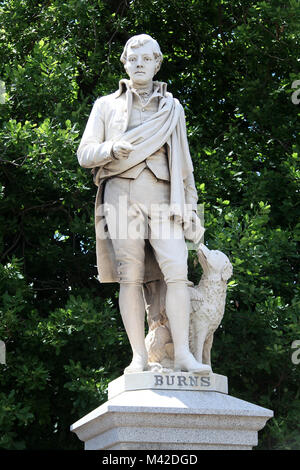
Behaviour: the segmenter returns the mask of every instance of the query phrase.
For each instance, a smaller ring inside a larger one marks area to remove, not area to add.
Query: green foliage
[[[184,104],[199,200],[205,207],[206,243],[229,254],[235,272],[229,283],[226,312],[222,326],[216,333],[213,352],[214,371],[228,376],[230,394],[273,409],[275,416],[260,434],[259,447],[265,449],[300,449],[300,437],[298,429],[300,416],[299,383],[300,366],[291,362],[291,342],[300,340],[298,275],[299,205],[297,194],[299,175],[299,106],[292,102],[293,82],[300,79],[298,58],[300,5],[296,0],[244,1],[156,0],[121,0],[61,1],[3,0],[0,6],[0,78],[6,85],[5,103],[0,105],[0,339],[5,341],[7,350],[6,365],[0,365],[0,447],[6,449],[79,449],[82,443],[69,432],[69,425],[106,400],[107,383],[119,375],[128,362],[129,348],[117,309],[117,285],[99,285],[96,279],[93,210],[95,191],[90,172],[79,167],[75,153],[95,97],[113,92],[124,73],[119,58],[125,41],[133,34],[147,32],[157,39],[164,54],[164,63],[157,79],[168,82],[169,90]],[[201,274],[192,251],[190,257],[190,279],[196,282]]]
[[[5,341],[7,350],[7,365],[1,365],[1,406],[0,419],[2,434],[0,444],[3,449],[38,449],[57,448],[62,441],[65,448],[78,448],[77,438],[69,435],[69,425],[85,413],[107,399],[106,392],[108,381],[117,376],[120,369],[127,364],[128,343],[119,321],[119,317],[111,299],[91,298],[85,293],[85,298],[79,294],[70,296],[64,308],[56,308],[44,318],[36,308],[34,288],[27,284],[20,271],[21,263],[16,260],[9,264],[1,267],[0,284],[2,302],[0,312],[0,336]]]

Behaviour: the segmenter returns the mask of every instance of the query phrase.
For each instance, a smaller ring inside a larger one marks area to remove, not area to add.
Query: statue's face
[[[127,59],[125,65],[125,69],[130,78],[132,82],[141,85],[146,84],[150,82],[155,74],[156,70],[157,63],[153,53],[153,48],[150,41],[141,46],[137,48],[133,48],[129,46],[127,52]]]

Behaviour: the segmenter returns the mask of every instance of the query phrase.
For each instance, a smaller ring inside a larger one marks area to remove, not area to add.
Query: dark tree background
[[[130,351],[117,309],[117,284],[100,285],[96,279],[93,207],[96,190],[90,172],[79,167],[75,153],[95,98],[115,91],[124,72],[119,59],[125,41],[134,34],[146,32],[157,39],[164,54],[164,63],[156,79],[168,82],[168,89],[183,103],[186,113],[189,139],[200,203],[205,205],[206,244],[227,253],[234,265],[234,275],[229,284],[225,317],[215,339],[213,354],[213,371],[229,376],[229,394],[275,410],[275,416],[260,433],[259,449],[300,449],[300,367],[292,359],[292,342],[300,340],[297,242],[299,238],[299,199],[297,195],[297,165],[299,161],[299,94],[293,86],[299,77],[299,58],[300,8],[298,0],[184,0],[88,0],[1,0],[0,5],[0,79],[5,83],[6,93],[1,95],[0,116],[0,338],[7,346],[6,364],[0,364],[0,447],[6,449],[82,449],[82,443],[69,432],[69,425],[105,401],[108,382],[121,374],[129,359]],[[190,251],[190,279],[196,281],[202,273]]]

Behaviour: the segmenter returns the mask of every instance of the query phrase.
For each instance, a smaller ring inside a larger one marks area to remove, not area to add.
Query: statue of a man
[[[203,231],[196,213],[198,200],[193,175],[193,167],[188,147],[183,107],[167,90],[166,83],[152,80],[162,64],[162,55],[158,43],[150,36],[143,34],[129,39],[120,58],[129,77],[120,81],[118,90],[114,93],[96,100],[87,123],[77,154],[81,166],[94,169],[95,181],[98,187],[95,215],[97,243],[97,262],[100,282],[120,282],[119,308],[133,354],[132,360],[124,373],[147,371],[148,362],[145,340],[145,294],[143,287],[147,282],[163,280],[166,286],[165,307],[170,326],[174,347],[174,369],[195,372],[209,371],[211,367],[197,362],[189,349],[189,320],[190,302],[188,290],[187,265],[188,252],[184,237],[198,241]]]

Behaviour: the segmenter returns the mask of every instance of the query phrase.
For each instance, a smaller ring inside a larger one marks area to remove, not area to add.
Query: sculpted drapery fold
[[[93,107],[78,149],[77,154],[80,165],[86,168],[98,168],[95,181],[98,187],[102,179],[121,174],[130,168],[134,167],[158,150],[167,143],[171,184],[171,204],[183,211],[185,204],[192,205],[192,209],[196,211],[198,197],[195,187],[192,162],[187,141],[184,111],[181,104],[166,89],[166,84],[161,82],[154,82],[161,95],[158,111],[142,124],[134,129],[127,130],[128,120],[131,110],[130,89],[127,88],[129,82],[123,78],[120,82],[118,91],[110,95],[97,99]],[[116,161],[113,156],[112,149],[113,143],[121,138],[134,145],[134,150],[126,160]]]

